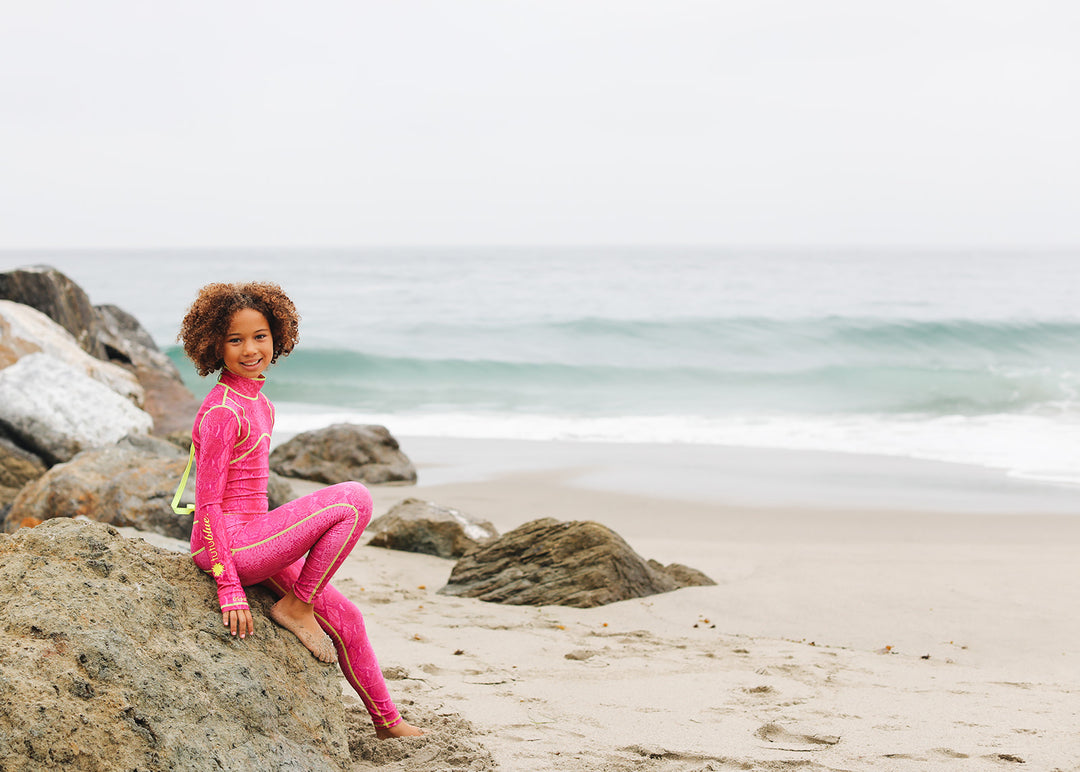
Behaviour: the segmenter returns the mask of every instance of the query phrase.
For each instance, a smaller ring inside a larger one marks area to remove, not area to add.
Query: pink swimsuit
[[[390,698],[358,608],[328,583],[354,546],[371,518],[372,505],[369,493],[360,483],[348,482],[327,487],[268,512],[266,494],[269,472],[269,443],[274,421],[274,407],[260,391],[265,379],[248,379],[225,370],[202,404],[193,429],[196,463],[196,510],[191,539],[192,558],[200,569],[211,572],[217,581],[219,602],[223,611],[249,608],[242,586],[263,583],[281,597],[292,589],[300,600],[314,604],[316,617],[335,645],[343,674],[363,701],[377,727],[392,727],[402,720]]]

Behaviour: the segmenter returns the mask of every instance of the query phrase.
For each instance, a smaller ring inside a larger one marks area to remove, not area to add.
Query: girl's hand
[[[249,609],[223,611],[222,615],[224,626],[229,627],[232,635],[235,636],[239,633],[240,638],[253,634],[253,618]]]

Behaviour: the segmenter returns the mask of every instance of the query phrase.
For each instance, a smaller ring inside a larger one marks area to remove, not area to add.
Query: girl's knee
[[[365,526],[370,521],[373,508],[373,503],[371,495],[367,488],[359,482],[350,481],[341,483],[337,486],[341,489],[343,496],[348,503],[355,507],[360,516],[362,521]]]

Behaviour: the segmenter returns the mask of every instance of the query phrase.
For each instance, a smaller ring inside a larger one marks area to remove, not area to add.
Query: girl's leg
[[[352,550],[371,518],[372,502],[367,489],[359,483],[347,482],[327,487],[277,508],[263,516],[256,517],[229,533],[234,562],[241,583],[247,585],[261,582],[305,556],[304,567],[292,588],[298,600],[311,605]]]
[[[241,584],[247,585],[259,583],[306,555],[302,570],[290,585],[290,590],[269,612],[275,622],[288,629],[322,662],[335,661],[334,645],[323,631],[314,615],[314,602],[355,545],[371,516],[371,499],[368,490],[358,483],[341,483],[318,491],[282,506],[265,515],[252,518],[230,530],[230,548]]]
[[[365,705],[377,730],[391,729],[404,723],[391,699],[379,665],[369,641],[361,612],[353,603],[334,588],[327,585],[314,603],[315,617],[332,640],[337,650],[339,663],[343,674]],[[280,596],[286,596],[302,573],[306,563],[301,559],[264,582]]]

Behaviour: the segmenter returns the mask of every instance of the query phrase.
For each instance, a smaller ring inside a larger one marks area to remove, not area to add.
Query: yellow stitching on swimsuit
[[[240,419],[235,410],[228,405],[222,404],[220,405],[214,405],[205,412],[199,422],[199,432],[201,438],[202,428],[202,424],[210,413],[214,410],[221,408],[229,410],[237,421],[237,433],[239,437],[240,425],[239,427]]]
[[[242,454],[228,463],[233,464],[245,458],[257,449],[261,444],[263,439],[266,439],[269,444],[271,437],[268,433],[263,433],[255,442],[253,446]]]
[[[313,599],[315,595],[321,588],[323,582],[326,578],[327,574],[337,561],[359,523],[359,511],[356,507],[352,507],[354,511],[354,523],[349,533],[349,537],[343,540],[338,552],[333,559],[328,565],[326,570],[316,584],[315,589],[311,594],[310,598]]]
[[[383,728],[387,728],[389,719],[382,715],[382,711],[363,686],[359,678],[351,664],[351,661],[348,656],[348,650],[343,640],[337,631],[329,621],[317,613],[315,613],[316,618],[325,623],[330,629],[330,633],[340,644],[340,649],[349,672],[352,676],[352,681],[357,689],[361,692],[366,704],[372,706],[383,722]]]
[[[344,506],[357,509],[349,504],[341,502],[329,505],[312,513],[308,516],[300,520],[281,531],[259,542],[232,549],[233,554],[234,553],[265,544],[295,528],[301,525],[310,519],[334,507],[340,507]]]

